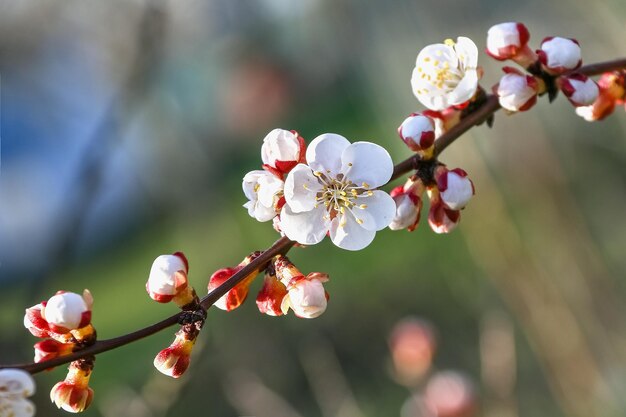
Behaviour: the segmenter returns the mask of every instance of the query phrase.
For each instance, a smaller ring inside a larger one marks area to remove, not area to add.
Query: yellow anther
[[[318,177],[319,177],[323,174],[319,171],[314,171],[313,174]]]
[[[361,209],[366,209],[368,206],[366,204],[362,204],[358,207]]]
[[[258,191],[260,188],[260,184],[258,183],[256,184],[255,184],[254,188],[254,192],[258,192]]]
[[[362,187],[366,188],[370,188],[370,185],[368,183],[364,182],[362,183]]]
[[[362,219],[356,218],[356,222],[359,224],[363,224],[364,222]]]
[[[451,47],[455,45],[456,43],[451,39],[446,39],[444,42],[444,44]]]
[[[438,66],[440,62],[438,61],[440,60],[436,60],[432,63],[436,66]]]
[[[368,196],[373,196],[373,191],[369,191],[367,192]]]
[[[353,165],[353,164],[349,162],[347,165],[350,167],[354,166]]]
[[[357,193],[356,189],[351,189],[351,191],[350,191],[352,195],[353,196],[357,196],[358,193]]]
[[[426,62],[428,62],[432,59],[429,57],[425,57],[424,60]]]

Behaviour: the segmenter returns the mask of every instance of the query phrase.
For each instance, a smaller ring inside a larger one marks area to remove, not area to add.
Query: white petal
[[[346,214],[340,217],[337,217],[332,221],[330,229],[330,236],[333,243],[340,248],[353,251],[360,250],[368,246],[373,241],[376,232],[366,230],[357,223],[353,216],[349,214]]]
[[[389,154],[384,148],[376,144],[368,142],[355,142],[346,148],[341,156],[342,164],[341,172],[350,180],[359,186],[363,183],[367,183],[367,188],[376,188],[387,183],[393,173],[393,163]]]
[[[297,137],[292,131],[281,129],[274,129],[264,138],[261,153],[263,163],[274,167],[276,161],[285,161],[298,160],[300,151],[300,145]]]
[[[393,199],[385,191],[375,190],[371,196],[358,199],[358,205],[352,208],[354,215],[362,221],[361,226],[365,229],[371,231],[378,231],[388,226],[394,218],[396,211],[396,205]],[[363,209],[358,207],[362,204],[366,205]]]
[[[11,401],[10,404],[13,414],[9,414],[14,417],[31,417],[35,415],[35,408],[34,404],[30,401],[25,399],[16,399],[18,400]]]
[[[45,309],[45,319],[50,323],[68,329],[77,329],[82,320],[82,314],[88,310],[87,306],[83,298],[78,294],[70,292],[65,292],[54,296],[49,299]]]
[[[9,368],[0,370],[0,395],[4,394],[21,397],[28,397],[34,394],[35,390],[35,384],[33,379],[29,373],[20,369],[15,369]]]
[[[289,239],[294,240],[301,244],[308,245],[316,244],[323,240],[329,228],[330,224],[327,211],[323,205],[306,212],[296,213],[289,207],[289,203],[284,205],[280,215],[281,221],[281,229]]]
[[[477,47],[473,41],[469,38],[465,37],[458,37],[457,42],[454,47],[455,51],[459,58],[459,60],[463,67],[468,68],[476,68],[478,59],[478,51]]]
[[[317,177],[314,176],[310,167],[304,164],[298,164],[289,173],[285,182],[285,199],[294,213],[299,213],[312,210],[316,203],[316,195],[318,191],[321,191],[322,187]]]
[[[433,61],[438,60],[440,63],[447,62],[450,68],[456,68],[458,65],[458,58],[453,48],[445,44],[437,43],[439,44],[432,44],[425,47],[421,50],[416,59],[416,66],[425,66],[424,71],[429,73],[428,68],[433,68],[436,66]]]
[[[276,210],[272,207],[268,207],[258,202],[255,202],[252,216],[259,222],[265,222],[273,219],[277,215]]]
[[[478,73],[475,69],[471,69],[466,71],[463,78],[451,93],[448,95],[447,100],[449,105],[455,105],[463,103],[469,100],[473,97],[476,92],[478,85]]]
[[[250,200],[257,200],[255,188],[260,178],[264,176],[269,173],[267,171],[259,170],[255,170],[247,173],[244,177],[242,183],[242,188],[246,197]]]
[[[257,193],[259,202],[263,205],[267,207],[273,207],[275,202],[275,198],[278,193],[282,191],[283,187],[283,181],[272,174],[268,174],[259,178],[258,183]]]
[[[346,138],[340,135],[331,133],[326,133],[315,138],[309,145],[306,152],[306,159],[310,167],[315,171],[319,171],[330,174],[335,177],[341,168],[341,157],[343,150],[351,144]]]

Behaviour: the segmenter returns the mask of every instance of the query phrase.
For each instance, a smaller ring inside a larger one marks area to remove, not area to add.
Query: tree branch
[[[98,341],[93,345],[69,355],[38,363],[0,365],[0,369],[9,368],[19,368],[34,374],[50,368],[88,356],[94,355],[114,349],[151,335],[178,323],[181,312],[154,324],[116,338]],[[220,298],[252,272],[263,270],[271,259],[278,254],[286,254],[295,243],[287,238],[282,237],[249,264],[236,273],[220,286],[201,299],[200,303],[203,308],[208,309]],[[474,126],[483,122],[500,108],[497,97],[493,94],[488,96],[486,101],[477,109],[452,128],[437,139],[435,145],[435,157],[442,152],[465,132]],[[595,75],[614,70],[626,69],[626,57],[621,59],[593,64],[582,67],[575,72],[590,75]],[[420,155],[415,155],[395,165],[390,182],[416,169],[421,160]]]

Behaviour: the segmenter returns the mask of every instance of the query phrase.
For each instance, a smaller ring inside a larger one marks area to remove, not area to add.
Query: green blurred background
[[[259,168],[261,139],[274,127],[298,130],[308,141],[325,131],[381,144],[399,161],[410,155],[394,131],[408,113],[422,109],[410,90],[409,79],[417,52],[425,45],[462,35],[471,37],[483,51],[488,27],[504,21],[523,21],[530,29],[533,48],[547,35],[578,38],[587,64],[626,55],[626,4],[622,1],[451,1],[262,0],[160,1],[0,1],[0,67],[2,95],[2,176],[0,180],[0,286],[0,363],[31,361],[34,339],[22,326],[23,311],[61,289],[79,292],[88,287],[95,297],[93,320],[101,339],[118,336],[175,313],[175,306],[155,304],[146,295],[144,285],[154,257],[180,250],[190,258],[190,282],[204,295],[209,274],[218,268],[235,265],[249,252],[268,247],[277,237],[270,224],[260,224],[246,214],[240,182],[246,171]],[[400,380],[392,364],[388,337],[397,321],[413,315],[431,322],[438,342],[431,372],[455,368],[474,382],[476,416],[626,416],[626,168],[626,115],[620,108],[605,122],[589,124],[575,114],[570,104],[560,96],[552,105],[543,100],[527,114],[497,115],[494,128],[476,127],[445,152],[441,161],[467,170],[478,190],[455,233],[435,236],[424,222],[414,233],[382,231],[366,250],[352,254],[327,243],[292,251],[291,258],[304,272],[319,271],[330,273],[328,311],[317,320],[260,316],[252,299],[231,314],[212,308],[186,376],[175,381],[161,375],[151,366],[154,355],[172,342],[174,329],[99,356],[91,383],[97,394],[86,416],[342,416],[396,416],[411,395],[421,395],[429,376],[408,384]],[[49,387],[64,377],[64,366],[36,376],[38,416],[63,415],[48,400]],[[488,89],[499,79],[501,65],[481,54],[479,61],[486,71],[481,84]],[[429,416],[405,407],[402,416]]]

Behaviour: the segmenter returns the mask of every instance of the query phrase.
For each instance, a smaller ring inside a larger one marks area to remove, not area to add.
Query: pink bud
[[[468,417],[475,416],[477,406],[474,391],[472,384],[468,378],[457,372],[451,371],[443,371],[435,374],[429,381],[425,390],[423,399],[427,408],[434,416],[441,417]]]
[[[537,51],[538,56],[541,63],[546,72],[555,75],[561,74],[579,68],[582,63],[580,47],[577,40],[568,38],[556,37],[547,37],[542,42],[541,49]]]
[[[616,104],[616,100],[610,92],[604,88],[600,87],[599,95],[591,105],[576,107],[576,114],[590,122],[602,120],[611,114],[614,110]]]
[[[93,399],[94,391],[88,385],[91,373],[92,367],[84,367],[80,365],[80,360],[71,364],[67,375],[64,381],[58,382],[52,389],[50,393],[51,400],[57,407],[69,412],[76,413],[81,412],[88,408]]]
[[[449,170],[444,166],[439,166],[435,171],[435,179],[439,193],[440,198],[447,208],[454,210],[460,210],[464,208],[475,193],[473,183],[468,177],[466,172],[459,168]]]
[[[263,287],[258,294],[256,300],[257,306],[260,312],[272,316],[279,316],[283,315],[281,307],[283,299],[287,294],[287,289],[277,278],[273,271],[267,271],[265,275]]]
[[[93,298],[88,290],[85,289],[82,296],[71,292],[60,291],[48,300],[41,310],[42,317],[47,321],[51,331],[63,334],[89,325],[91,321],[91,309],[93,302]]]
[[[312,273],[304,277],[302,276],[292,281],[287,287],[288,294],[283,298],[281,306],[283,314],[287,314],[290,307],[297,317],[310,319],[317,317],[324,313],[327,307],[328,294],[325,291],[322,283],[328,281],[328,275],[320,273]]]
[[[50,360],[59,357],[68,355],[74,351],[75,344],[71,343],[62,343],[58,341],[52,339],[48,339],[39,342],[34,345],[35,354],[34,361],[38,363],[39,362]]]
[[[539,86],[537,79],[532,76],[523,74],[514,68],[508,67],[504,67],[505,74],[494,88],[494,92],[498,95],[500,105],[505,109],[511,112],[525,111],[531,108],[536,102]]]
[[[435,126],[432,119],[419,113],[413,113],[404,120],[397,130],[400,137],[410,149],[416,152],[424,151],[434,145],[435,137]]]
[[[190,356],[195,342],[195,338],[191,339],[189,337],[183,330],[177,332],[174,342],[168,348],[164,349],[157,354],[153,362],[156,369],[165,375],[175,378],[180,378],[187,369],[190,363]]]
[[[146,284],[146,289],[150,297],[154,300],[161,303],[167,303],[171,301],[188,287],[188,262],[185,256],[182,252],[177,252],[172,255],[162,255],[156,258],[152,265],[147,283]]]
[[[436,347],[436,343],[432,325],[424,320],[411,317],[402,320],[395,325],[389,338],[389,343],[396,376],[401,382],[408,385],[412,385],[425,375],[432,363]]]
[[[303,138],[299,136],[297,132],[280,129],[274,129],[265,137],[263,143],[261,151],[262,159],[265,168],[271,172],[282,178],[282,175],[286,174],[300,162],[305,163],[306,146]]]
[[[388,227],[392,230],[399,230],[406,229],[411,232],[416,228],[419,222],[422,205],[422,200],[421,196],[424,190],[424,186],[421,180],[416,177],[410,177],[403,186],[399,186],[393,189],[390,193],[396,204],[396,213],[392,221]]]
[[[434,232],[439,234],[448,233],[455,229],[460,221],[460,211],[448,209],[443,203],[435,190],[431,198],[428,221],[431,228]]]
[[[509,22],[495,25],[490,28],[488,32],[486,53],[495,59],[502,61],[504,60],[511,59],[524,67],[528,67],[538,59],[536,55],[527,45],[530,37],[527,27],[521,23]]]
[[[575,107],[592,105],[599,95],[599,87],[594,81],[584,74],[572,74],[570,75],[559,78],[559,87],[563,93]]]

